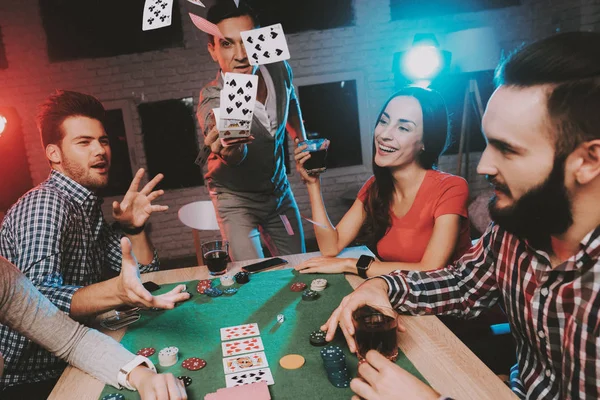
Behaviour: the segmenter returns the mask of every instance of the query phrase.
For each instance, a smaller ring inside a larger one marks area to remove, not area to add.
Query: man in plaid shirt
[[[113,216],[121,228],[117,232],[107,224],[102,215],[101,200],[96,193],[108,184],[111,153],[108,137],[103,127],[104,109],[100,102],[92,96],[76,92],[60,91],[50,97],[40,108],[38,124],[51,170],[49,178],[26,194],[8,211],[0,229],[0,254],[14,264],[33,282],[37,289],[47,297],[60,309],[79,321],[122,305],[149,307],[172,308],[176,302],[189,298],[189,294],[182,293],[183,285],[164,295],[153,297],[143,286],[138,273],[157,270],[159,266],[158,258],[144,230],[145,223],[152,213],[167,210],[166,206],[151,204],[164,193],[153,188],[163,178],[160,174],[138,191],[144,170],[138,171],[122,201],[113,203]],[[5,326],[0,324],[0,349],[5,361],[4,375],[0,381],[1,397],[34,399],[45,398],[66,364],[21,335]],[[139,266],[122,263],[121,245],[126,253],[132,249],[138,260]],[[102,271],[107,268],[120,272],[118,277],[101,282]]]
[[[488,104],[482,124],[488,145],[480,161],[477,172],[487,175],[495,191],[490,204],[490,212],[494,222],[475,246],[453,265],[437,270],[425,272],[400,271],[367,281],[345,299],[322,328],[328,330],[327,339],[331,340],[339,323],[352,351],[356,349],[351,315],[354,310],[366,304],[391,305],[402,314],[444,314],[471,318],[500,301],[507,314],[517,346],[517,362],[511,374],[512,390],[522,399],[600,399],[600,40],[600,33],[573,32],[560,34],[530,45],[514,53],[498,67],[496,79],[498,86]],[[415,398],[438,399],[440,395],[376,352],[368,352],[367,361],[358,369],[362,378],[353,380],[350,387],[363,399],[393,399],[400,393],[409,393]]]

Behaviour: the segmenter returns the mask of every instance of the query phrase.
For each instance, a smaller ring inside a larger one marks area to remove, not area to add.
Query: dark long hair
[[[447,108],[441,95],[437,92],[430,89],[412,86],[403,88],[388,99],[381,110],[377,119],[377,125],[391,100],[400,96],[414,97],[421,105],[423,117],[423,136],[422,140],[424,149],[417,156],[417,161],[422,168],[429,169],[435,169],[440,155],[445,151],[448,145],[449,123]],[[391,226],[391,220],[390,209],[392,202],[394,190],[394,181],[390,168],[376,166],[375,160],[376,148],[373,139],[373,153],[372,166],[375,179],[372,185],[367,189],[364,209],[366,213],[366,218],[359,236],[359,240],[375,248],[377,243],[387,232]]]

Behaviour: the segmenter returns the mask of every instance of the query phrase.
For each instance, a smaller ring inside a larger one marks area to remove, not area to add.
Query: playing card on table
[[[268,385],[274,384],[273,377],[270,368],[262,368],[254,370],[242,372],[225,375],[226,385],[228,388],[237,386],[251,384],[259,382],[264,382]]]
[[[223,356],[229,356],[264,350],[262,339],[259,337],[249,337],[249,338],[227,342],[222,342],[222,348]]]
[[[290,55],[283,29],[281,24],[276,24],[267,27],[246,31],[240,33],[251,65],[261,65],[268,64],[290,59]]]
[[[221,336],[221,340],[224,341],[235,339],[239,339],[247,337],[256,336],[260,335],[259,329],[257,323],[252,323],[250,324],[246,324],[229,327],[223,328],[220,329]]]
[[[226,73],[224,79],[224,83],[220,98],[220,118],[225,119],[235,119],[251,121],[253,116],[253,112],[256,100],[258,81],[258,76],[248,74]]]
[[[268,363],[264,352],[255,352],[257,353],[252,353],[224,358],[223,361],[224,370],[225,374],[233,373],[267,367]]]
[[[144,6],[142,31],[157,29],[171,25],[172,20],[171,15],[172,17],[173,0],[146,0]]]

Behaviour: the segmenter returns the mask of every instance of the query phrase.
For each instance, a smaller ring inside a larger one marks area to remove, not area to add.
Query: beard
[[[573,224],[572,206],[567,189],[564,183],[565,158],[556,159],[552,171],[543,183],[529,190],[511,206],[503,208],[498,208],[496,194],[491,199],[489,205],[490,216],[500,227],[513,234],[531,242],[535,246],[548,246],[550,242],[550,236],[564,233]],[[497,182],[493,178],[489,181],[495,185],[497,190],[510,194],[507,186]]]
[[[104,175],[100,175],[95,173],[92,168],[82,166],[65,158],[63,161],[62,165],[66,175],[84,187],[93,192],[97,192],[102,189],[108,186],[108,174]]]

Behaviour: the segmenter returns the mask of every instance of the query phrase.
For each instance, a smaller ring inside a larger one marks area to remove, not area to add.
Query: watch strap
[[[130,372],[135,368],[143,364],[144,364],[152,371],[156,372],[156,368],[152,362],[148,358],[138,355],[128,363],[122,367],[120,369],[117,376],[117,380],[120,386],[130,390],[135,391],[136,389],[129,383],[128,378]]]

